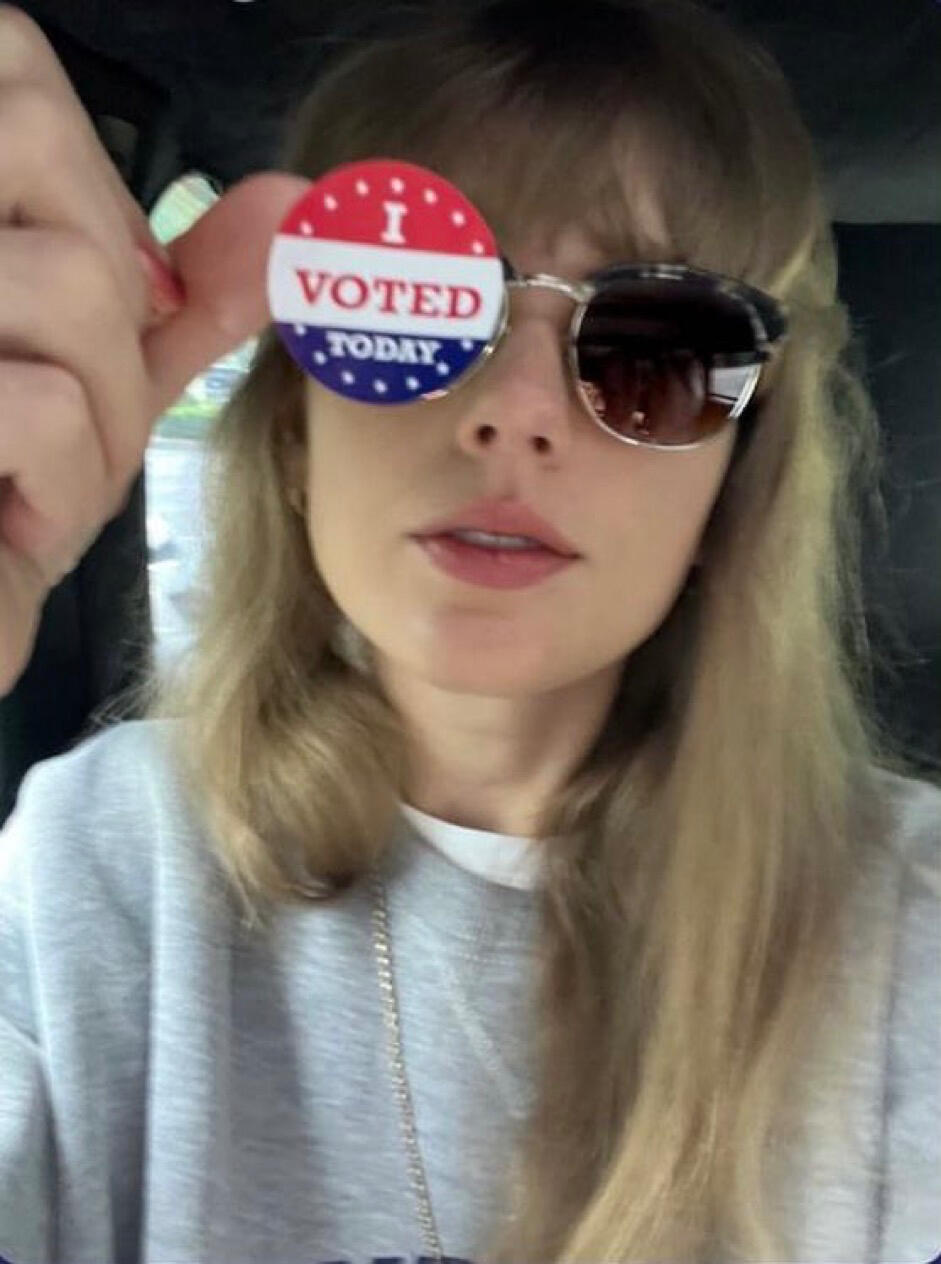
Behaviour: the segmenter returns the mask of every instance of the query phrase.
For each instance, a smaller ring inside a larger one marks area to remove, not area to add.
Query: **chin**
[[[442,648],[436,653],[430,653],[412,667],[412,674],[437,688],[451,693],[508,698],[524,698],[570,686],[578,680],[594,674],[595,669],[582,670],[578,665],[567,663],[556,654],[548,658],[534,653],[532,645],[495,647],[489,650],[478,643],[464,648]]]

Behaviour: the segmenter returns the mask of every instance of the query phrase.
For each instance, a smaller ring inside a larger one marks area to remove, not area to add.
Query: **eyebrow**
[[[601,281],[609,274],[626,267],[664,263],[668,263],[674,266],[690,266],[685,254],[678,257],[665,257],[653,259],[627,259],[615,260],[581,273],[573,278],[559,278],[569,280],[573,284],[581,284]],[[504,280],[510,280],[529,275],[518,270],[506,254],[501,253],[500,257],[503,267]]]
[[[600,277],[606,272],[625,265],[626,261],[607,264],[595,269],[580,272],[576,277],[560,277],[559,279],[568,281],[573,284],[581,284]],[[505,281],[516,279],[536,274],[526,273],[516,268],[506,255],[502,254],[500,256],[503,267],[503,276]]]

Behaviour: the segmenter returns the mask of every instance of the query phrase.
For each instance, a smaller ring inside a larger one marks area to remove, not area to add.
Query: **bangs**
[[[686,263],[767,287],[803,246],[817,195],[814,158],[791,119],[786,87],[769,64],[706,11],[670,0],[583,5],[563,31],[549,7],[522,2],[437,16],[419,34],[369,44],[324,77],[303,107],[286,160],[291,169],[314,178],[343,163],[374,157],[394,158],[428,167],[452,182],[477,206],[510,259],[518,243],[550,240],[562,231],[577,229],[608,263],[651,261]]]
[[[450,136],[434,148],[426,162],[459,187],[477,206],[493,230],[502,251],[512,258],[521,244],[548,241],[574,227],[607,262],[680,261],[685,249],[665,227],[663,199],[647,139],[635,120],[621,121],[619,127],[582,126],[582,120],[540,108],[537,116],[518,102],[503,106],[478,127],[482,142],[469,146],[467,134]]]

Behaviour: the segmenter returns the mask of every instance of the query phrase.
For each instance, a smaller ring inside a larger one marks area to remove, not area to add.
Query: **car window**
[[[146,524],[148,555],[148,576],[153,622],[155,658],[160,665],[183,650],[191,638],[191,614],[204,533],[202,514],[202,482],[204,474],[204,441],[209,424],[248,367],[256,342],[253,338],[209,367],[188,385],[181,396],[156,423],[145,456]],[[186,231],[220,195],[212,180],[200,173],[187,173],[169,186],[152,208],[149,218],[155,237],[164,243]]]

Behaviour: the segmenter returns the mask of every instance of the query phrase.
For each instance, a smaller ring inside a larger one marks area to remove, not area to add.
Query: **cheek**
[[[415,421],[402,410],[368,406],[344,399],[314,384],[308,392],[308,443],[312,478],[322,487],[340,482],[343,493],[380,489],[397,467],[409,463],[410,452],[416,445],[403,443],[403,439],[415,432]]]
[[[318,532],[344,523],[354,516],[357,504],[374,483],[369,461],[374,460],[375,434],[347,402],[317,386],[311,388],[308,418],[308,485],[311,502],[311,522]]]
[[[698,543],[720,491],[734,446],[734,434],[730,433],[707,447],[684,453],[653,452],[629,454],[635,458],[623,465],[616,488],[609,492],[607,520],[608,558],[611,566],[645,577],[669,590],[681,584],[697,550]]]
[[[578,621],[595,648],[602,646],[611,658],[633,651],[656,631],[675,605],[697,555],[700,538],[720,484],[722,467],[686,469],[677,453],[677,466],[668,473],[662,468],[630,471],[602,519],[600,509],[592,535],[597,551],[591,562],[592,581],[582,586],[583,617]],[[644,454],[664,456],[668,466],[672,454]]]
[[[383,568],[383,543],[397,508],[396,488],[402,484],[397,475],[398,464],[408,458],[382,410],[353,405],[320,390],[314,400],[308,422],[308,452],[309,536],[314,559],[329,587],[337,584],[346,587],[377,583],[376,569]]]
[[[355,519],[355,502],[359,481],[350,474],[356,465],[355,436],[342,413],[341,402],[321,388],[311,387],[308,417],[308,452],[309,536],[314,559],[329,587],[332,575],[347,562],[342,556],[343,543],[348,537],[348,519]]]

